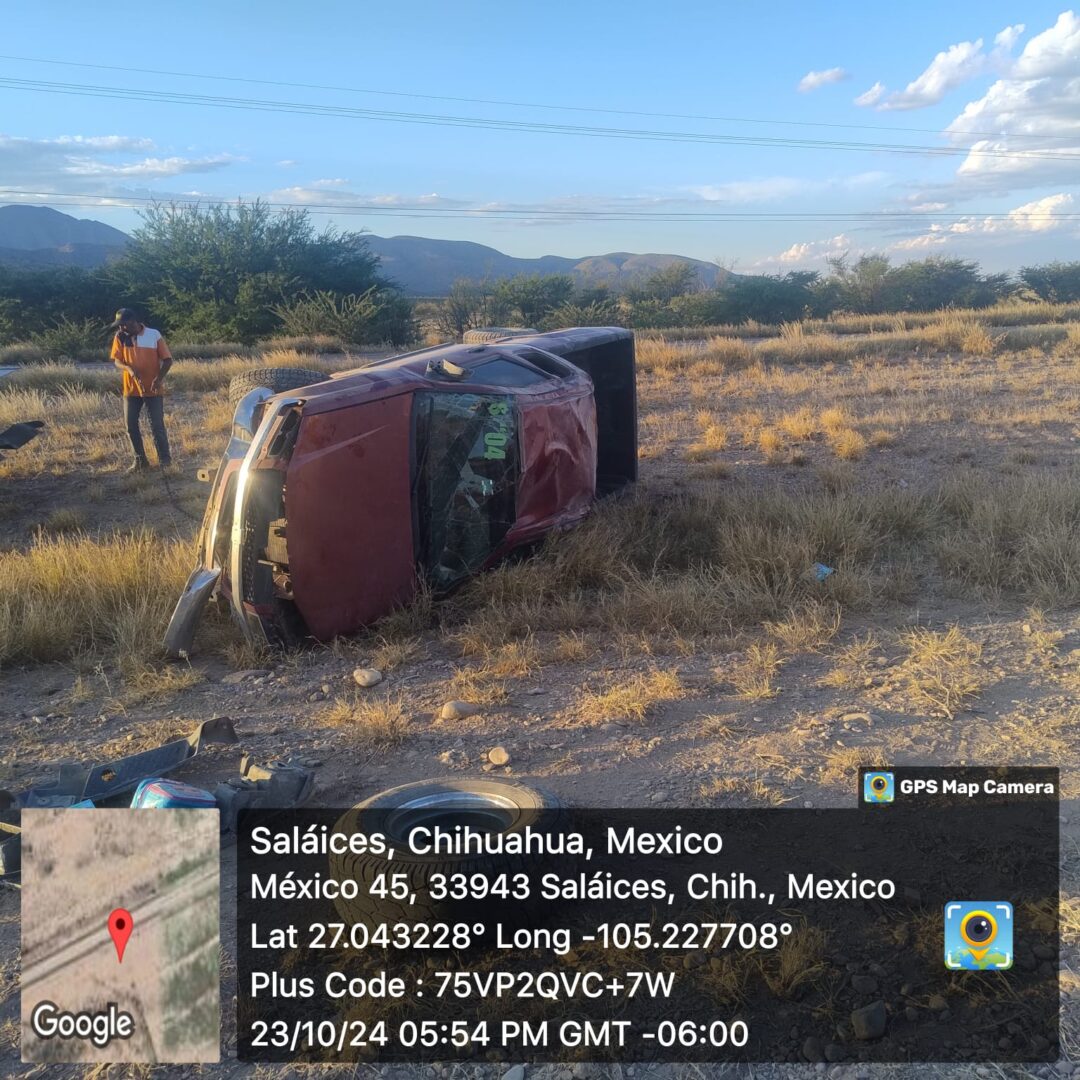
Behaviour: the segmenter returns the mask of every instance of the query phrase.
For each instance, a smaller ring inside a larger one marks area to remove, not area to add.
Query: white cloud
[[[810,70],[800,81],[797,88],[800,93],[807,93],[818,89],[824,86],[834,84],[849,78],[849,73],[841,67],[835,67],[823,70]]]
[[[754,265],[758,269],[778,268],[788,270],[800,267],[823,266],[828,258],[842,255],[851,252],[855,245],[847,234],[838,234],[827,239],[795,243],[777,255],[766,257],[757,261]]]
[[[718,184],[707,184],[689,188],[693,193],[705,201],[738,204],[756,203],[777,201],[797,195],[805,191],[809,183],[796,177],[777,176],[751,180],[728,181]]]
[[[1025,31],[1025,24],[1016,24],[1004,28],[995,35],[993,50],[985,52],[983,38],[956,43],[937,53],[928,66],[902,90],[886,94],[886,87],[880,81],[855,100],[855,104],[865,107],[874,107],[880,111],[908,110],[927,107],[939,103],[950,91],[986,73],[1007,68],[1012,63],[1011,50]]]
[[[707,184],[690,187],[685,189],[704,201],[712,203],[743,204],[755,204],[781,201],[785,199],[883,186],[890,178],[890,174],[875,170],[851,175],[810,180],[798,177],[776,176],[757,179],[730,181],[718,184]]]
[[[920,108],[935,104],[942,100],[949,91],[986,71],[987,58],[982,50],[983,42],[981,38],[973,42],[962,42],[951,46],[946,50],[938,53],[928,67],[902,91],[888,95],[877,107],[882,110],[903,110]]]
[[[1070,10],[1060,14],[1054,26],[1031,39],[1016,62],[1012,74],[1014,78],[1027,79],[1080,74],[1080,17]]]
[[[886,89],[883,83],[878,81],[866,91],[854,99],[854,104],[864,107],[869,107],[878,103],[884,94]]]
[[[995,44],[999,49],[1009,52],[1026,30],[1025,25],[1021,23],[1006,27],[995,36]]]
[[[970,216],[946,223],[933,222],[925,233],[900,240],[892,244],[892,250],[906,252],[923,250],[942,246],[957,238],[986,237],[995,236],[1013,239],[1053,233],[1074,225],[1073,220],[1056,216],[1068,212],[1074,203],[1074,197],[1069,193],[1058,193],[1026,203],[1011,210],[1003,217],[984,217]]]
[[[971,151],[957,171],[957,180],[965,190],[1002,194],[1011,190],[1077,183],[1076,161],[1080,154],[1080,18],[1070,11],[1060,15],[1053,26],[1030,39],[1020,55],[980,98],[968,104],[945,131],[956,144],[969,146]],[[1008,133],[971,142],[970,131]]]
[[[192,173],[207,173],[223,168],[234,160],[228,155],[194,158],[175,156],[144,156],[156,148],[152,139],[117,135],[95,136],[62,136],[50,139],[36,139],[0,134],[0,173],[7,188],[26,188],[61,192],[82,190],[88,177],[101,181],[138,179],[144,181]],[[116,194],[107,185],[99,191],[104,195]]]
[[[69,159],[62,171],[68,175],[76,176],[130,179],[154,179],[192,173],[204,173],[217,170],[230,164],[233,159],[226,155],[198,159],[188,159],[179,157],[159,158],[146,158],[139,161],[122,164],[113,164],[83,157]]]

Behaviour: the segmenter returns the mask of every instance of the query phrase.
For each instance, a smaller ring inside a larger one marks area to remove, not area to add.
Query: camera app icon
[[[1013,908],[1011,903],[999,901],[953,901],[946,904],[944,910],[944,965],[951,970],[1003,970],[1013,965]]]
[[[893,802],[895,795],[894,776],[892,772],[877,771],[864,774],[863,798],[865,803],[872,804],[884,804]]]

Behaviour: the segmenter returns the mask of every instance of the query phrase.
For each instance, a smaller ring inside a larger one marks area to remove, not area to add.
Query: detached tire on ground
[[[326,381],[328,377],[325,373],[309,369],[286,367],[254,369],[240,373],[230,380],[228,391],[230,404],[235,405],[247,394],[256,388],[267,388],[275,393],[279,393]]]
[[[495,342],[515,337],[536,335],[538,331],[532,328],[516,327],[484,327],[463,332],[462,340],[463,344],[477,344]]]
[[[534,895],[528,899],[460,900],[434,900],[427,887],[432,874],[513,874],[532,869],[547,857],[534,854],[509,855],[477,853],[457,855],[443,852],[421,855],[409,851],[408,834],[419,825],[453,831],[455,825],[468,825],[475,831],[506,834],[550,830],[559,817],[561,801],[545,790],[509,780],[455,779],[411,783],[386,790],[348,810],[335,825],[336,832],[383,833],[394,850],[393,859],[373,854],[330,855],[330,874],[336,880],[352,879],[360,886],[356,899],[337,899],[334,906],[346,921],[374,926],[380,923],[455,922],[475,920],[480,903],[486,920],[491,920],[500,904],[512,905],[516,921],[527,921],[530,910],[541,901]],[[406,875],[415,902],[371,895],[370,886],[381,873],[389,884],[392,874]]]

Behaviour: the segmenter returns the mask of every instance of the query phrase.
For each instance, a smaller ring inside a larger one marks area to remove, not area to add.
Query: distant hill
[[[91,267],[100,265],[113,255],[118,254],[129,241],[129,237],[123,232],[103,223],[88,219],[79,219],[48,207],[17,205],[0,206],[0,264],[28,267],[67,266]]]
[[[619,252],[579,259],[551,255],[532,259],[512,257],[490,247],[467,241],[442,240],[411,236],[382,237],[366,235],[370,248],[380,259],[384,273],[411,295],[432,296],[446,295],[457,278],[499,280],[522,274],[568,273],[583,284],[608,284],[617,290],[675,262],[693,265],[702,283],[709,287],[726,280],[730,273],[710,263],[671,254],[635,254]],[[95,220],[79,219],[47,207],[19,205],[0,206],[0,265],[27,267],[67,266],[96,267],[120,253],[131,238],[121,231]]]
[[[709,263],[678,255],[614,253],[578,259],[559,256],[547,256],[531,259],[509,256],[493,248],[472,242],[431,239],[412,236],[381,237],[368,235],[367,239],[372,251],[380,257],[384,272],[410,294],[432,296],[445,295],[456,278],[499,280],[521,274],[567,273],[583,283],[608,285],[619,288],[673,263],[680,262],[694,265],[703,284],[710,286],[727,279],[729,272]]]

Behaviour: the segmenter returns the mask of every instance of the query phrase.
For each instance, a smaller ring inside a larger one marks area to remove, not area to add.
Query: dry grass
[[[710,778],[699,786],[697,795],[701,805],[708,807],[741,806],[768,807],[778,807],[792,801],[791,797],[786,797],[777,789],[768,787],[760,778],[749,779],[738,777]]]
[[[777,430],[766,428],[758,432],[757,441],[758,447],[764,455],[767,463],[776,464],[782,460],[782,454],[784,447],[784,438]]]
[[[552,656],[555,661],[565,663],[582,662],[589,659],[594,654],[594,646],[585,634],[577,631],[570,631],[559,634],[552,651]]]
[[[880,655],[880,642],[871,632],[861,637],[857,637],[834,654],[834,666],[821,680],[822,685],[842,689],[852,689],[865,687],[871,680],[871,674],[877,666],[876,660]]]
[[[79,655],[98,654],[112,658],[125,668],[139,671],[149,661],[161,655],[160,641],[164,626],[190,570],[191,550],[184,543],[168,543],[144,530],[97,540],[84,535],[50,538],[40,535],[26,551],[0,553],[0,662],[69,660]]]
[[[792,933],[781,937],[779,945],[774,950],[758,950],[757,960],[763,980],[773,996],[785,1000],[798,997],[824,973],[826,934],[821,928],[804,925],[796,925]]]
[[[837,457],[845,461],[857,461],[864,455],[867,445],[865,438],[857,431],[851,428],[846,428],[834,432],[830,437],[830,444]]]
[[[765,630],[790,652],[816,651],[833,639],[839,631],[841,619],[840,607],[835,604],[823,604],[810,602],[792,609],[785,619],[765,622]]]
[[[405,740],[409,725],[409,720],[402,701],[396,698],[353,695],[337,698],[317,718],[325,725],[340,730],[354,746],[381,748],[393,746]]]
[[[774,680],[783,662],[777,647],[773,642],[762,644],[753,644],[748,647],[742,659],[735,663],[728,672],[717,672],[721,680],[731,685],[740,697],[750,700],[760,700],[775,696],[778,690]]]
[[[849,791],[854,791],[854,779],[861,768],[879,768],[888,764],[881,749],[862,747],[836,747],[827,751],[819,768],[819,779],[823,786],[837,786]]]
[[[648,673],[635,675],[626,680],[599,691],[585,690],[577,708],[578,719],[587,724],[597,724],[620,719],[644,720],[648,714],[663,702],[677,700],[686,694],[677,671],[654,670]]]
[[[796,411],[784,414],[778,421],[778,427],[791,438],[798,441],[804,441],[810,438],[817,430],[817,425],[810,409],[803,407]]]
[[[954,626],[943,633],[916,627],[899,635],[899,643],[907,653],[902,669],[908,692],[914,700],[941,712],[950,718],[970,699],[978,695],[982,688],[984,679],[979,666],[982,648]]]
[[[504,679],[483,668],[459,667],[454,670],[445,687],[445,696],[450,699],[459,700],[476,705],[493,705],[505,703],[509,697],[509,692]]]
[[[125,682],[123,692],[118,701],[119,705],[129,707],[166,698],[202,682],[205,677],[202,671],[197,670],[186,664],[180,664],[163,667],[148,667],[131,675]]]
[[[403,666],[416,657],[420,647],[420,638],[407,638],[395,641],[380,638],[375,648],[371,654],[371,665],[379,671],[390,671]]]

